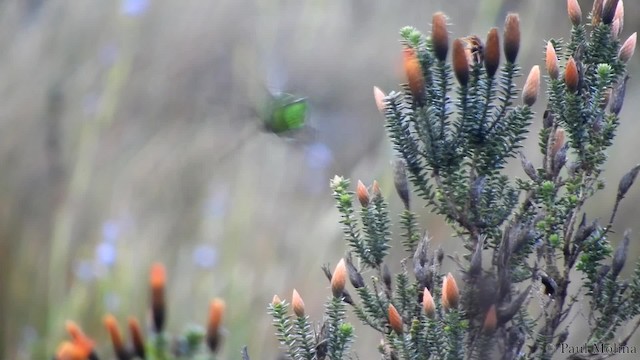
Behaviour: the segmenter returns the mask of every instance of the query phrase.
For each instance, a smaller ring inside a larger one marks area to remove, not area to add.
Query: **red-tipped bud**
[[[566,64],[564,78],[566,87],[570,92],[574,93],[577,91],[579,82],[579,76],[577,66],[573,57],[570,57]]]
[[[106,329],[109,334],[115,354],[118,360],[128,360],[129,356],[125,348],[124,342],[122,336],[120,332],[116,318],[112,314],[108,314],[103,318],[103,323]]]
[[[546,47],[546,52],[545,59],[546,69],[551,79],[557,80],[559,76],[559,70],[558,61],[555,49],[552,43],[549,41]]]
[[[206,342],[211,352],[215,353],[219,348],[221,336],[220,331],[220,327],[225,309],[225,302],[219,298],[215,298],[210,302],[208,319],[207,323]]]
[[[497,316],[496,309],[495,305],[492,305],[487,312],[485,318],[483,325],[483,331],[487,333],[491,333],[492,332],[496,329],[497,323]]]
[[[144,336],[139,322],[135,317],[128,317],[128,326],[132,344],[134,355],[141,359],[145,359],[146,357]]]
[[[150,273],[151,301],[151,310],[153,322],[153,328],[156,333],[162,333],[166,317],[165,291],[166,281],[166,271],[164,265],[160,263],[153,263]]]
[[[499,34],[497,28],[493,28],[488,32],[486,43],[484,49],[484,62],[485,68],[489,77],[493,77],[497,71],[499,66],[500,58],[500,53]]]
[[[374,180],[371,187],[371,191],[374,197],[375,198],[380,197],[382,196],[379,184],[377,181],[378,180]]]
[[[637,36],[637,32],[635,32],[624,42],[619,51],[618,56],[621,61],[626,63],[630,60],[634,53],[636,45]]]
[[[619,0],[614,17],[614,22],[617,20],[619,22],[619,26],[618,35],[619,35],[623,28],[624,22],[624,5],[623,0]]]
[[[409,48],[405,48],[403,51],[403,61],[405,73],[407,78],[409,87],[413,96],[414,100],[419,101],[422,99],[424,91],[424,77],[420,63],[415,49]]]
[[[526,105],[531,106],[534,104],[537,99],[538,94],[540,85],[540,73],[539,66],[535,64],[532,68],[528,76],[523,89],[522,95],[523,101]]]
[[[452,56],[453,68],[456,77],[458,81],[461,86],[466,87],[468,83],[469,77],[469,64],[467,55],[465,50],[465,46],[463,40],[459,39],[455,39],[453,42]]]
[[[356,188],[356,195],[362,207],[368,207],[370,200],[370,196],[366,186],[359,180],[358,181]]]
[[[612,39],[617,39],[619,35],[621,29],[620,28],[620,21],[616,19],[614,19],[611,25],[611,30],[610,32]]]
[[[343,292],[345,287],[347,276],[347,270],[345,260],[341,259],[337,264],[331,279],[331,286],[334,297],[342,297]]]
[[[388,319],[390,327],[400,336],[403,332],[403,322],[401,317],[399,313],[393,304],[389,304],[388,309]]]
[[[425,287],[424,289],[423,296],[423,308],[425,312],[426,316],[432,319],[435,317],[436,311],[435,302],[429,290]]]
[[[511,63],[515,63],[519,51],[520,39],[519,15],[511,13],[506,16],[504,31],[504,51],[507,62]]]
[[[447,56],[448,48],[448,32],[446,26],[447,18],[445,14],[441,12],[436,12],[438,13],[433,14],[432,21],[432,32],[431,37],[435,55],[437,59],[441,61],[445,61]]]
[[[605,24],[610,24],[612,23],[615,16],[616,10],[619,0],[606,0],[602,11],[602,22]]]
[[[459,301],[459,292],[458,287],[454,278],[450,272],[443,278],[442,295],[442,305],[446,310],[453,309],[457,308]]]
[[[383,114],[385,113],[385,106],[384,99],[386,96],[382,90],[375,86],[374,85],[373,90],[374,98],[376,106],[379,112]]]
[[[292,297],[292,301],[291,302],[294,314],[298,317],[304,317],[305,315],[305,305],[303,300],[295,288],[293,291]]]
[[[581,23],[582,17],[582,13],[581,9],[577,0],[568,0],[567,3],[567,7],[568,15],[570,20],[574,26],[579,26]]]

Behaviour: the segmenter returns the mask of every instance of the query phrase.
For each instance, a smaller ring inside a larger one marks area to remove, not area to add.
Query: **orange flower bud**
[[[401,317],[399,313],[393,304],[389,304],[388,309],[388,319],[390,327],[400,336],[403,332],[403,322]]]
[[[442,293],[442,303],[443,307],[447,310],[457,308],[459,301],[459,292],[458,287],[454,278],[450,272],[443,278]]]
[[[456,77],[458,81],[461,86],[466,87],[468,83],[469,77],[469,61],[465,50],[465,46],[463,40],[459,39],[455,39],[453,42],[452,56],[453,68]]]
[[[564,146],[565,140],[565,131],[563,128],[559,127],[555,130],[554,136],[554,140],[553,145],[551,151],[551,156],[554,157],[560,149]]]
[[[540,84],[540,73],[539,66],[535,64],[532,68],[528,76],[524,86],[522,95],[524,103],[529,106],[533,106],[537,98],[539,90]]]
[[[128,326],[131,339],[133,347],[133,351],[135,355],[141,359],[145,359],[145,346],[144,337],[139,323],[137,319],[133,317],[128,317]]]
[[[555,49],[552,43],[549,41],[546,47],[546,55],[545,57],[546,69],[551,79],[557,79],[559,76],[559,70],[558,61]]]
[[[164,265],[160,263],[153,263],[150,274],[151,296],[151,307],[154,329],[156,333],[161,333],[164,326],[166,315],[165,295],[166,275],[166,271]]]
[[[374,85],[373,90],[374,98],[376,106],[379,112],[383,114],[385,113],[385,105],[384,100],[385,96],[386,96],[382,90],[375,86]]]
[[[347,276],[347,270],[346,265],[344,259],[340,259],[335,269],[331,279],[331,286],[334,297],[342,297],[343,292],[345,287]]]
[[[127,359],[128,356],[121,333],[120,332],[116,318],[112,314],[107,314],[103,320],[104,325],[108,332],[113,346],[114,352],[118,359]]]
[[[498,29],[494,27],[489,31],[484,49],[484,62],[485,68],[489,77],[493,77],[497,71],[499,66],[500,56],[500,49]]]
[[[424,289],[423,296],[423,308],[427,317],[428,317],[432,319],[435,317],[436,312],[435,303],[433,298],[432,295],[429,290],[425,287]]]
[[[431,36],[435,55],[437,59],[441,61],[445,61],[447,56],[448,48],[448,33],[446,25],[447,19],[443,12],[438,12],[433,14],[432,21],[432,32]]]
[[[365,185],[359,180],[358,181],[356,188],[356,194],[359,201],[362,207],[368,207],[370,200],[369,192],[368,191]]]
[[[275,306],[281,304],[282,302],[278,295],[274,295],[272,301],[272,306]]]
[[[222,319],[223,314],[225,310],[225,303],[222,299],[216,298],[210,302],[209,311],[209,315],[207,325],[206,341],[208,346],[210,350],[214,353],[218,350],[220,342],[220,326]]]
[[[519,50],[520,41],[520,37],[519,16],[513,13],[507,15],[505,22],[504,35],[504,51],[507,62],[511,63],[515,63]]]
[[[66,342],[61,343],[57,349],[56,354],[55,360],[86,360],[90,353],[88,352],[80,346],[71,342],[66,341]]]
[[[579,76],[577,66],[573,57],[570,57],[566,64],[564,78],[566,87],[570,92],[575,93],[578,89],[579,80]]]
[[[489,333],[493,332],[496,328],[497,324],[497,319],[496,306],[492,305],[487,312],[485,318],[483,326],[483,331]]]
[[[582,14],[581,9],[577,0],[568,0],[567,3],[567,9],[569,18],[574,26],[579,26],[581,23],[582,18]]]
[[[409,87],[413,96],[414,100],[419,101],[422,99],[424,91],[424,77],[418,57],[415,49],[409,48],[405,48],[403,52],[405,73],[407,77]]]
[[[636,44],[637,36],[637,32],[634,32],[623,44],[619,50],[618,56],[621,61],[626,63],[630,60],[634,53]]]
[[[374,197],[380,197],[382,196],[379,184],[377,181],[378,180],[374,180],[371,187],[372,192]]]
[[[291,302],[294,314],[298,317],[304,317],[305,315],[305,305],[303,301],[303,300],[299,294],[296,289],[293,289],[292,300]]]
[[[75,345],[86,351],[87,355],[88,354],[92,353],[95,346],[95,342],[84,333],[81,329],[75,322],[71,321],[67,321],[65,325],[66,330],[69,335],[73,341],[74,345]]]

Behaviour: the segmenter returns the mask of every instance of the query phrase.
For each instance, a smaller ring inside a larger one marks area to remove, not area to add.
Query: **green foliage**
[[[349,304],[360,321],[381,334],[379,350],[383,359],[550,359],[569,336],[569,330],[577,318],[585,319],[590,332],[585,344],[624,347],[640,324],[640,260],[629,280],[621,278],[629,242],[629,232],[614,251],[609,240],[619,204],[635,180],[640,166],[634,168],[620,181],[609,223],[589,220],[583,209],[588,200],[605,185],[602,176],[607,150],[614,142],[627,79],[625,65],[618,57],[620,45],[610,25],[594,19],[593,25],[577,24],[575,16],[570,41],[550,40],[546,65],[563,64],[564,78],[558,68],[546,80],[548,106],[542,117],[543,127],[538,135],[538,145],[544,159],[536,167],[520,152],[520,160],[528,179],[513,179],[502,172],[508,160],[519,154],[535,115],[531,107],[539,96],[539,70],[534,67],[523,88],[523,105],[517,104],[520,67],[513,60],[519,46],[518,22],[511,21],[504,33],[511,60],[502,65],[499,72],[484,58],[488,51],[477,37],[462,38],[464,52],[454,48],[451,65],[442,57],[445,29],[428,37],[412,26],[401,29],[408,83],[379,100],[390,139],[398,158],[394,163],[394,184],[405,209],[400,213],[400,240],[406,256],[399,274],[390,274],[385,260],[391,249],[391,221],[376,182],[367,190],[358,188],[361,211],[356,210],[349,180],[336,176],[330,183],[350,250],[345,259],[356,299],[345,289],[342,298],[332,297],[325,312],[323,339],[329,342],[326,357],[317,352],[315,359],[341,359],[348,356],[343,345],[353,338],[352,327],[344,328],[344,305]],[[441,215],[452,227],[467,253],[460,258],[453,256],[461,275],[453,277],[440,272],[445,253],[440,249],[431,249],[429,236],[419,228],[416,213],[410,209],[409,182],[430,211]],[[634,320],[637,324],[624,334],[624,325]],[[589,308],[574,306],[585,298]],[[366,282],[360,271],[373,273]],[[538,303],[540,311],[531,311],[531,303]],[[461,84],[453,86],[454,74]],[[578,289],[569,288],[570,283],[579,284]]]

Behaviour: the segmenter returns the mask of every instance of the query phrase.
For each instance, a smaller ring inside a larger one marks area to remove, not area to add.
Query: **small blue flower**
[[[113,243],[119,238],[121,230],[119,225],[117,221],[113,220],[108,220],[103,223],[102,228],[102,238],[104,242]]]
[[[306,160],[309,168],[314,169],[325,169],[333,162],[333,157],[331,149],[325,144],[320,142],[317,142],[307,146],[305,154]]]
[[[141,15],[146,12],[149,6],[149,0],[122,0],[121,5],[121,10],[124,15],[131,16],[137,16]]]
[[[91,261],[85,260],[80,260],[75,263],[74,268],[74,274],[77,279],[83,282],[89,282],[95,278],[95,273],[93,265]]]
[[[218,254],[217,250],[213,246],[209,245],[200,245],[194,249],[192,256],[194,263],[199,267],[205,269],[209,269],[213,267],[217,264]]]
[[[101,242],[96,248],[95,252],[96,260],[101,264],[107,267],[111,266],[115,263],[117,256],[117,252],[116,248],[112,243],[108,242]]]

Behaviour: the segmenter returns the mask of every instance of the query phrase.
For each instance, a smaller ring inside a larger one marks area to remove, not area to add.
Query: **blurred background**
[[[325,262],[333,266],[346,250],[328,183],[335,173],[369,184],[377,178],[392,204],[392,215],[400,208],[390,175],[391,149],[371,94],[374,84],[389,92],[404,81],[400,68],[399,28],[409,24],[428,32],[433,11],[442,10],[450,16],[452,37],[478,34],[483,38],[491,26],[500,27],[507,12],[520,12],[523,42],[519,57],[524,70],[541,63],[546,38],[568,38],[569,32],[565,1],[484,0],[322,1],[237,0],[233,1],[168,0],[68,1],[60,0],[6,0],[0,2],[0,294],[0,359],[46,359],[64,337],[64,320],[76,320],[90,336],[101,340],[100,353],[111,354],[101,320],[110,311],[124,324],[129,314],[146,320],[148,270],[152,262],[161,261],[168,267],[168,329],[180,332],[188,323],[205,324],[208,300],[216,296],[226,299],[224,358],[235,359],[245,343],[254,359],[274,359],[278,348],[265,307],[275,293],[289,300],[294,286],[305,300],[308,313],[317,321],[330,291],[319,267]],[[640,159],[637,149],[639,101],[639,57],[635,55],[628,69],[631,75],[619,135],[611,151],[605,179],[610,186],[590,203],[589,217],[608,218],[619,178]],[[312,140],[292,141],[256,130],[256,106],[269,88],[309,97],[309,121],[316,130]],[[417,207],[424,227],[449,253],[459,249],[444,221]],[[621,207],[616,228],[636,227],[640,191],[635,187]],[[378,339],[372,331],[360,325],[355,347],[361,358],[375,358]],[[640,28],[640,4],[627,0],[622,40]],[[531,161],[539,160],[534,135],[526,146]],[[640,254],[639,241],[632,241],[630,261]],[[515,176],[525,176],[516,163],[507,170]],[[399,269],[399,251],[390,260],[392,270]],[[584,17],[591,8],[591,1],[581,1]],[[535,105],[540,114],[544,104]]]

